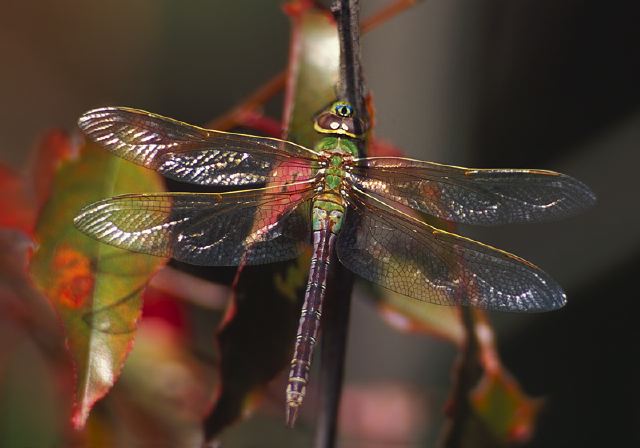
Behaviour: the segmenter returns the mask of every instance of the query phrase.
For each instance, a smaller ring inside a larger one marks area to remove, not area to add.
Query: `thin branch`
[[[397,15],[413,6],[421,0],[396,0],[364,20],[361,25],[361,32],[366,33],[372,30],[378,26],[388,21]]]
[[[229,130],[243,122],[243,117],[247,114],[261,107],[285,87],[287,75],[287,70],[283,70],[277,74],[244,99],[230,111],[225,113],[221,116],[207,123],[206,127],[212,129],[225,130]],[[364,20],[359,28],[362,33],[366,33],[371,31],[418,3],[421,0],[396,0]]]
[[[337,425],[344,373],[351,295],[353,283],[353,274],[336,262],[333,281],[333,289],[329,290],[326,298],[322,342],[320,379],[322,386],[322,392],[320,396],[320,409],[315,444],[315,448],[334,448],[336,441]],[[336,19],[340,44],[340,75],[338,89],[338,97],[351,103],[358,117],[364,122],[369,122],[364,100],[365,88],[361,71],[359,36],[359,0],[333,0],[332,11]],[[360,152],[364,155],[364,141],[358,141]],[[355,129],[358,135],[363,134],[364,129]]]
[[[283,70],[244,99],[235,107],[230,111],[206,124],[208,128],[222,130],[228,130],[234,127],[243,121],[243,117],[247,114],[262,106],[270,99],[283,89],[286,83],[287,71]]]

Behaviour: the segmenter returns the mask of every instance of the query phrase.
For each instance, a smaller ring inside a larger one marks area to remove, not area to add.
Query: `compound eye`
[[[342,117],[350,117],[352,114],[352,109],[350,105],[343,104],[340,104],[336,105],[335,110],[338,115]]]

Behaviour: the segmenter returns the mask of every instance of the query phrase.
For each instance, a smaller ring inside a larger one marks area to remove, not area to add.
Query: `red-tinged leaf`
[[[507,443],[522,443],[527,441],[532,435],[536,418],[542,404],[542,400],[529,398],[522,390],[516,380],[502,368],[495,372],[485,374],[478,385],[472,392],[470,398],[474,411],[498,438]]]
[[[73,145],[67,133],[59,130],[53,130],[46,133],[38,144],[27,177],[32,179],[33,185],[32,185],[36,210],[39,210],[45,203],[51,193],[52,183],[57,170],[67,161],[77,155],[77,145]]]
[[[484,371],[483,376],[478,384],[470,393],[470,399],[473,409],[499,439],[507,443],[527,441],[533,432],[535,421],[543,400],[531,398],[524,393],[517,382],[501,364],[495,345],[495,337],[485,313],[476,310],[475,331],[479,346],[479,352],[480,362]]]
[[[31,193],[25,184],[24,178],[19,174],[8,168],[0,165],[0,227],[19,229],[29,235],[32,231],[36,213]]]
[[[395,157],[405,157],[406,155],[404,151],[391,143],[385,140],[377,138],[370,138],[367,149],[369,157],[380,157],[384,156]]]
[[[185,311],[183,302],[153,287],[149,284],[145,289],[143,296],[143,302],[142,319],[158,319],[171,326],[178,331],[185,333],[187,329]]]
[[[73,147],[67,135],[61,131],[54,130],[47,133],[40,140],[33,155],[33,161],[30,168],[26,174],[18,173],[6,167],[0,166],[0,227],[7,227],[19,229],[28,234],[32,234],[38,210],[44,203],[49,194],[51,181],[56,171],[64,161],[70,159],[73,153]]]
[[[237,117],[237,126],[245,128],[255,131],[261,135],[278,138],[282,135],[282,124],[281,122],[254,110],[247,110]]]
[[[238,274],[233,300],[222,328],[217,337],[220,350],[220,385],[216,402],[204,424],[208,440],[252,408],[268,383],[282,370],[289,365],[293,351],[296,332],[310,264],[310,251],[296,261],[244,268]],[[338,78],[339,48],[336,29],[330,13],[323,9],[316,9],[311,1],[290,1],[285,9],[292,18],[292,37],[289,74],[285,102],[285,121],[288,125],[287,138],[310,147],[314,146],[317,135],[313,128],[313,116],[334,99],[336,82]],[[283,404],[285,394],[282,390]]]
[[[65,326],[68,344],[76,370],[76,402],[72,422],[78,428],[83,426],[94,403],[106,394],[118,377],[134,338],[134,332],[141,309],[141,292],[149,278],[163,261],[159,258],[133,253],[102,244],[82,234],[73,227],[73,219],[82,206],[106,197],[124,193],[162,191],[162,181],[158,175],[111,155],[94,145],[87,145],[82,149],[78,158],[63,165],[55,175],[51,194],[38,219],[35,234],[39,247],[32,260],[31,273],[35,282],[53,303]]]
[[[523,392],[517,382],[502,366],[494,342],[494,334],[485,313],[480,310],[469,309],[462,313],[465,331],[465,343],[457,366],[455,386],[447,407],[450,423],[444,434],[444,446],[451,448],[463,447],[476,448],[506,447],[516,442],[525,442],[533,432],[535,420],[541,405],[541,400],[530,398]]]

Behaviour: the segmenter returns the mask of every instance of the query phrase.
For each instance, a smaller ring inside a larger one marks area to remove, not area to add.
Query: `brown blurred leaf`
[[[137,331],[136,344],[130,355],[119,382],[104,403],[111,413],[119,417],[110,423],[113,436],[117,439],[114,446],[144,446],[193,447],[200,446],[203,438],[201,423],[202,418],[209,406],[215,378],[213,371],[200,363],[187,349],[188,345],[182,338],[179,329],[158,318],[148,319],[144,318],[141,322]]]
[[[159,258],[133,253],[102,244],[83,235],[73,227],[73,219],[83,205],[110,196],[123,193],[162,191],[162,182],[157,174],[114,157],[94,145],[89,144],[83,148],[77,160],[65,163],[55,175],[51,195],[38,218],[35,233],[39,246],[31,262],[31,273],[35,282],[53,303],[63,322],[76,371],[76,405],[72,421],[76,427],[82,427],[93,404],[107,393],[117,378],[133,341],[135,328],[140,312],[140,294],[149,278],[163,261]]]
[[[46,297],[32,286],[28,273],[28,257],[33,248],[33,242],[20,231],[0,228],[0,327],[2,320],[9,321],[13,324],[17,324],[30,335],[33,340],[52,361],[60,361],[64,356],[63,338],[61,328],[53,310]]]
[[[0,413],[3,417],[0,422],[0,440],[3,447],[45,446],[46,444],[65,445],[71,402],[71,368],[63,342],[62,328],[47,298],[34,288],[28,276],[28,256],[33,247],[32,241],[21,231],[10,229],[0,229]]]
[[[209,437],[217,434],[225,427],[253,408],[257,398],[266,386],[290,361],[300,310],[300,304],[297,297],[304,288],[307,271],[291,269],[290,263],[275,263],[267,266],[248,266],[243,269],[224,323],[217,336],[220,360],[219,376],[221,381],[215,404],[205,423]],[[282,289],[277,286],[292,281],[297,278],[292,289]],[[290,291],[294,291],[294,295],[289,297]]]

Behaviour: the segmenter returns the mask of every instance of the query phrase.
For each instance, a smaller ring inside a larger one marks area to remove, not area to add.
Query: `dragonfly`
[[[307,243],[312,243],[312,258],[286,390],[286,422],[292,427],[305,396],[313,352],[318,335],[331,263],[336,260],[354,273],[385,288],[420,301],[446,305],[467,305],[489,310],[528,312],[548,311],[564,306],[567,297],[560,286],[539,267],[513,254],[433,226],[424,220],[424,214],[449,222],[487,226],[559,219],[579,212],[594,204],[595,196],[587,186],[572,177],[552,171],[529,169],[474,169],[398,157],[359,157],[358,145],[364,138],[364,125],[349,102],[338,100],[317,114],[312,123],[319,136],[313,149],[280,139],[205,129],[141,110],[123,107],[93,109],[79,117],[79,126],[88,137],[116,155],[178,181],[232,189],[222,193],[177,192],[121,195],[86,205],[73,220],[78,229],[100,241],[133,251],[173,258],[190,264],[214,266],[257,265],[295,259]]]

